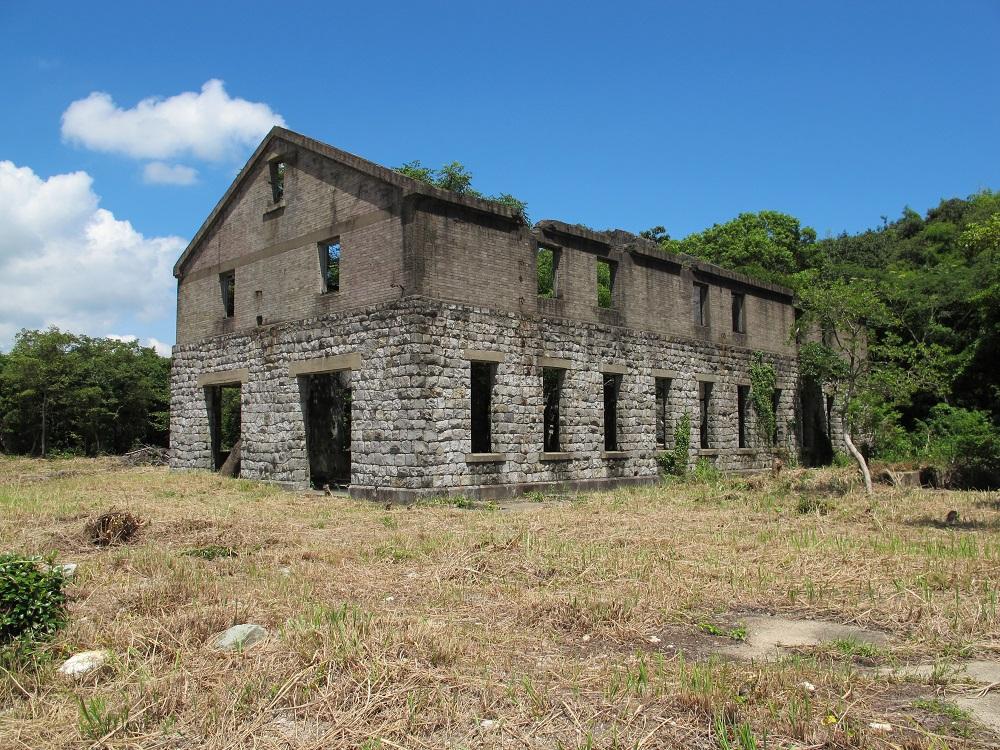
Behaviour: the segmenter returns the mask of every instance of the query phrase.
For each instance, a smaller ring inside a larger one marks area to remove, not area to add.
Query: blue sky
[[[638,231],[662,223],[675,238],[749,210],[774,209],[793,214],[823,235],[873,226],[909,205],[922,213],[940,199],[1000,186],[1000,2],[519,3],[215,3],[197,2],[0,4],[1,80],[8,104],[0,125],[0,185],[0,347],[8,346],[16,328],[55,324],[96,335],[131,335],[163,345],[173,343],[173,283],[168,266],[219,198],[269,122],[280,117],[288,127],[388,166],[419,158],[427,166],[460,159],[484,192],[510,192],[528,202],[530,216]],[[185,93],[166,110],[151,106],[161,121],[153,131],[129,112],[150,96],[169,101]],[[83,263],[64,262],[74,247],[88,247]],[[202,88],[213,79],[225,82],[208,97]]]

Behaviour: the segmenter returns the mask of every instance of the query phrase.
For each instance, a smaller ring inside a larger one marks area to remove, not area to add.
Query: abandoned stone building
[[[170,460],[174,468],[219,469],[229,448],[222,440],[224,393],[233,393],[238,414],[240,475],[297,487],[342,485],[354,496],[398,500],[447,493],[496,498],[536,489],[595,488],[656,480],[661,455],[674,448],[678,424],[690,423],[690,463],[703,457],[725,471],[769,468],[773,457],[755,428],[749,393],[751,356],[758,352],[776,371],[777,444],[795,456],[830,443],[830,420],[822,407],[801,408],[791,291],[690,258],[664,253],[656,244],[622,231],[600,232],[547,219],[529,227],[515,208],[442,190],[282,128],[272,129],[174,266],[178,282],[177,343],[173,351]]]

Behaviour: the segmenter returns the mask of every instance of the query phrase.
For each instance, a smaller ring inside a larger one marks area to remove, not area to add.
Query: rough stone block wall
[[[359,353],[362,366],[351,376],[353,421],[352,460],[352,482],[379,487],[406,477],[406,466],[416,459],[404,454],[402,438],[419,420],[421,408],[420,394],[410,386],[413,356],[411,331],[415,323],[397,304],[385,304],[368,311],[263,328],[174,347],[171,405],[171,467],[190,469],[212,469],[212,458],[208,414],[204,389],[198,382],[199,376],[247,368],[250,376],[242,387],[242,477],[270,480],[299,487],[307,487],[309,478],[300,381],[288,371],[292,363],[319,358]]]
[[[507,494],[555,482],[639,481],[656,478],[654,369],[676,370],[668,401],[671,428],[685,411],[692,415],[692,464],[702,455],[724,471],[770,467],[768,451],[737,451],[736,387],[748,381],[750,351],[598,324],[587,324],[408,297],[364,312],[323,317],[175,347],[172,389],[172,466],[179,468],[212,468],[207,405],[199,376],[247,367],[250,376],[242,387],[242,475],[305,487],[309,477],[299,380],[288,371],[291,363],[357,352],[361,366],[353,373],[352,492],[365,496],[410,498],[416,493]],[[478,462],[471,452],[470,348],[498,354],[492,413],[493,449],[503,460]],[[543,399],[540,356],[564,359],[572,363],[563,380],[561,449],[571,460],[546,461],[542,455]],[[604,456],[602,368],[623,368],[619,398],[619,457]],[[794,442],[795,359],[769,353],[783,394],[778,416],[783,439]],[[698,452],[698,375],[715,378],[712,403],[713,450]]]

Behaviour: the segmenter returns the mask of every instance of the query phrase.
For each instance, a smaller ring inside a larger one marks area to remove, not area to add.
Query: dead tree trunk
[[[848,449],[858,464],[864,479],[866,494],[872,494],[873,490],[871,475],[866,462],[863,456],[854,444],[848,431],[844,429],[844,441]]]
[[[241,460],[241,440],[238,439],[233,445],[231,450],[226,460],[220,468],[218,473],[223,476],[233,477],[237,475]]]

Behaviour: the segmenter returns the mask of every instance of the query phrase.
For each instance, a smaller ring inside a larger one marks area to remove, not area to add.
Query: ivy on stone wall
[[[751,383],[750,398],[756,417],[756,430],[763,444],[769,449],[774,447],[776,426],[776,417],[773,400],[776,383],[776,374],[773,366],[769,363],[764,362],[761,352],[756,352],[751,356],[750,369],[750,379]]]
[[[674,431],[674,446],[671,450],[658,454],[657,459],[662,473],[671,475],[682,476],[687,472],[691,438],[691,418],[689,413],[685,412],[679,419]]]

